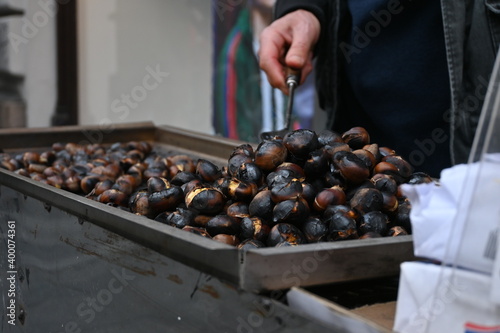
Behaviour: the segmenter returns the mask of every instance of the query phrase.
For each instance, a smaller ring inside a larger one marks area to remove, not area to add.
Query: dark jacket
[[[500,41],[500,0],[441,0],[444,33],[449,76],[451,99],[450,109],[443,115],[449,123],[450,157],[453,164],[467,162],[481,110],[486,94],[487,87]],[[347,31],[346,22],[347,5],[345,0],[278,0],[275,9],[275,18],[280,17],[296,9],[305,9],[311,11],[321,22],[321,34],[316,49],[316,82],[320,106],[328,113],[328,127],[332,129],[342,97],[339,93],[343,83],[340,77],[340,67],[342,54],[339,45],[343,32]]]

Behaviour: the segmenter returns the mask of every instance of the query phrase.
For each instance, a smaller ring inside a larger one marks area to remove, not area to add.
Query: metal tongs
[[[261,140],[269,140],[275,137],[284,137],[285,134],[290,131],[291,125],[291,115],[293,107],[294,93],[295,89],[299,84],[301,75],[300,70],[287,67],[286,72],[286,85],[287,83],[289,93],[285,116],[285,128],[279,130],[264,132],[263,131],[260,135]]]

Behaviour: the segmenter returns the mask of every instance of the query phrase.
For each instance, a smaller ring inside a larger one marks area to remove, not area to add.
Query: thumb
[[[311,42],[301,38],[295,38],[292,43],[287,53],[285,60],[286,65],[290,67],[298,69],[302,69],[306,65],[307,59],[309,59],[312,52],[312,48],[313,46]]]

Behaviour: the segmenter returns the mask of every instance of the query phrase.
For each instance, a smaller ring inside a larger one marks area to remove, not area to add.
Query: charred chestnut
[[[212,238],[208,232],[204,229],[199,227],[187,226],[186,226],[181,229],[181,230],[189,232],[206,238]]]
[[[249,183],[254,183],[258,186],[260,186],[263,182],[263,178],[264,180],[263,174],[261,170],[255,163],[251,162],[249,163],[245,163],[241,164],[237,172],[236,177],[237,178],[244,182]]]
[[[273,223],[287,223],[297,225],[299,225],[308,218],[310,211],[309,207],[306,201],[303,198],[299,197],[295,199],[285,200],[280,202],[274,206],[273,211]]]
[[[178,172],[181,171],[191,172],[195,173],[196,169],[195,163],[194,162],[192,158],[186,155],[185,155],[179,154],[181,155],[175,155],[167,157],[167,164],[170,168],[170,166],[174,166],[177,171],[171,173],[174,175]]]
[[[265,244],[255,239],[247,239],[243,241],[237,246],[239,250],[240,249],[244,251],[252,249],[262,248],[265,247]]]
[[[288,151],[294,156],[298,158],[303,159],[307,158],[310,153],[315,150],[319,147],[319,143],[317,135],[314,131],[307,129],[300,129],[289,132],[283,137],[283,142]]]
[[[321,147],[322,146],[330,145],[336,142],[340,142],[343,143],[342,137],[339,133],[329,130],[322,130],[318,135],[318,141]]]
[[[244,202],[235,202],[228,206],[226,210],[226,214],[234,218],[241,219],[245,217],[249,216],[249,204]]]
[[[309,243],[313,243],[318,242],[325,241],[328,233],[328,224],[317,217],[309,217],[302,226],[302,230],[304,235]]]
[[[28,168],[29,165],[35,163],[39,163],[40,155],[39,153],[33,152],[25,152],[22,156],[22,161],[24,165],[25,168]]]
[[[188,208],[193,209],[203,214],[216,214],[221,212],[226,202],[226,198],[222,192],[214,188],[203,187],[199,188],[195,188],[187,193],[185,199],[185,203]]]
[[[403,227],[408,233],[412,233],[412,228],[410,219],[411,205],[410,201],[406,200],[400,202],[395,216],[393,219],[393,221],[395,225]]]
[[[194,173],[182,171],[180,172],[178,172],[170,181],[170,183],[174,185],[181,186],[195,179],[198,179],[196,175]]]
[[[289,180],[291,181],[276,184],[276,185],[271,188],[271,198],[274,203],[278,203],[285,200],[294,199],[299,197],[302,193],[303,187],[300,181],[296,179]]]
[[[408,233],[403,227],[399,226],[393,226],[395,227],[391,227],[387,233],[387,236],[390,237],[394,237],[408,235]]]
[[[352,151],[348,144],[341,142],[334,142],[334,143],[327,145],[323,147],[324,150],[330,158],[334,158],[333,157],[337,152],[342,151],[350,152]]]
[[[348,214],[336,213],[323,220],[323,221],[328,224],[328,230],[327,241],[336,241],[352,239],[357,239],[358,237],[356,221],[354,218],[350,218]]]
[[[373,188],[362,188],[356,192],[350,201],[350,206],[355,210],[361,214],[364,214],[373,211],[380,211],[383,206],[383,197],[382,193],[378,190]]]
[[[273,247],[282,242],[287,242],[291,244],[304,244],[307,242],[305,237],[301,231],[295,226],[287,223],[277,223],[271,230],[269,234],[268,238],[266,242],[268,246]]]
[[[208,233],[212,236],[219,234],[224,234],[235,235],[239,233],[240,229],[240,225],[238,220],[230,216],[223,214],[219,214],[210,219],[207,223],[205,227]]]
[[[129,205],[130,211],[134,213],[134,214],[151,217],[151,215],[149,207],[149,193],[145,190],[141,190],[132,194],[129,199]]]
[[[219,167],[217,166],[213,163],[207,160],[203,159],[199,159],[197,163],[196,164],[196,170],[195,174],[197,175],[203,180],[207,182],[213,182],[217,179],[221,177],[222,173]]]
[[[253,161],[252,157],[245,154],[235,154],[230,157],[228,161],[227,170],[229,174],[232,178],[236,176],[239,169],[242,164],[249,163],[253,162]]]
[[[251,158],[255,157],[254,156],[254,151],[253,147],[249,144],[242,144],[240,145],[235,147],[232,152],[231,151],[230,157],[232,157],[235,155],[239,155],[239,154],[247,156]]]
[[[408,162],[400,156],[395,155],[393,156],[386,156],[382,158],[382,161],[390,163],[394,165],[395,165],[398,170],[399,175],[403,178],[403,181],[407,181],[411,176],[413,172],[413,168],[409,162]]]
[[[265,140],[260,143],[257,148],[255,152],[254,162],[261,170],[265,172],[269,172],[273,170],[285,161],[287,157],[288,151],[283,142],[276,140]]]
[[[250,183],[244,182],[236,178],[234,178],[229,181],[228,189],[228,193],[230,197],[233,201],[237,201],[250,202],[257,192],[258,190],[256,183]]]
[[[89,194],[101,180],[102,179],[98,176],[92,175],[85,177],[81,179],[79,186],[83,192],[85,194]],[[97,195],[102,193],[103,192],[99,193],[94,193]],[[69,179],[70,177],[66,178]],[[108,189],[111,188],[110,186]],[[76,180],[78,179],[73,179]]]
[[[359,149],[366,145],[370,143],[370,136],[368,132],[365,128],[361,127],[353,127],[347,131],[342,134],[342,138],[344,142],[348,144],[353,150]]]
[[[333,205],[341,205],[345,204],[346,200],[346,196],[343,190],[340,186],[334,186],[330,188],[326,188],[321,191],[316,195],[313,206],[315,210],[319,212],[323,212],[328,206]]]
[[[328,171],[329,165],[330,155],[323,149],[317,149],[319,150],[312,151],[309,155],[307,159],[304,164],[304,171],[306,175],[310,178],[314,178],[319,176],[323,174]]]
[[[376,158],[370,151],[363,149],[358,149],[351,152],[363,161],[370,171],[371,170],[372,170],[378,162]]]
[[[171,185],[169,181],[166,178],[162,177],[152,176],[154,177],[150,177],[147,181],[147,188],[149,193],[159,192],[160,191],[168,189]]]
[[[384,192],[395,195],[397,191],[398,187],[398,185],[396,181],[392,176],[385,174],[379,174],[372,175],[371,182],[374,184],[375,188],[382,192]]]
[[[373,232],[378,233],[384,236],[387,232],[389,221],[387,215],[379,211],[372,211],[363,215],[361,223],[359,227],[361,234],[364,234],[368,232]]]
[[[250,203],[248,208],[250,216],[255,216],[260,217],[265,220],[268,221],[272,219],[274,204],[271,197],[271,190],[264,190],[257,193],[254,197]]]
[[[230,245],[235,246],[237,246],[240,242],[237,236],[233,235],[223,234],[216,234],[212,239],[219,242]]]
[[[100,195],[97,197],[98,201],[102,203],[115,205],[118,206],[127,207],[128,205],[128,195],[118,190],[114,189],[110,189],[105,191]]]
[[[194,219],[194,213],[186,209],[181,208],[177,208],[175,212],[163,212],[155,217],[155,221],[161,222],[177,228],[181,229],[186,226],[192,226]]]
[[[427,183],[433,183],[434,181],[432,177],[431,177],[427,174],[423,172],[414,172],[410,177],[407,182],[409,184],[413,185]]]
[[[178,204],[182,202],[184,198],[184,194],[181,188],[177,186],[173,186],[161,191],[150,193],[148,197],[148,203],[151,214],[156,215],[164,211],[174,211]]]
[[[370,170],[362,160],[357,156],[351,152],[340,151],[336,153],[333,157],[333,163],[335,167],[339,172],[342,177],[349,183],[358,184],[369,178],[370,174]]]
[[[124,193],[128,195],[130,195],[135,189],[135,187],[131,180],[123,177],[119,177],[116,181],[112,187],[113,188],[119,190]]]
[[[255,239],[260,241],[265,242],[267,238],[270,231],[270,227],[266,224],[264,222],[261,218],[255,216],[253,217],[244,217],[241,221],[240,239],[244,240],[249,239]]]

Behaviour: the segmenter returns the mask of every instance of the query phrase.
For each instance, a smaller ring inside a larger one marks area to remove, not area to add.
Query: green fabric
[[[244,8],[240,13],[237,22],[229,34],[218,57],[216,72],[216,82],[214,92],[215,96],[214,115],[214,125],[216,133],[220,134],[224,136],[228,136],[229,131],[226,119],[228,108],[225,101],[229,98],[236,103],[236,111],[237,137],[232,138],[253,142],[259,142],[258,136],[261,130],[262,122],[262,114],[260,86],[260,71],[258,63],[252,47],[253,38],[250,21],[250,14],[248,9]],[[236,96],[228,96],[228,88],[225,83],[229,73],[236,73]],[[229,62],[228,56],[230,51],[231,44],[239,33],[241,33],[241,39],[238,44],[235,55],[234,62]]]

